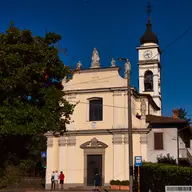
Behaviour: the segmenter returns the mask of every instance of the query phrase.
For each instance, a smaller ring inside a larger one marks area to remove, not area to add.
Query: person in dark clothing
[[[99,190],[101,187],[101,179],[98,173],[95,174],[94,182],[95,190]]]
[[[53,170],[51,177],[51,188],[52,190],[56,188],[55,187],[54,176],[55,172]]]

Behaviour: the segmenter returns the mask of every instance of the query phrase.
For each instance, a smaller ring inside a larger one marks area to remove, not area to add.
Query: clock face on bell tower
[[[144,57],[144,58],[148,59],[152,58],[153,54],[151,50],[146,50],[143,55]]]

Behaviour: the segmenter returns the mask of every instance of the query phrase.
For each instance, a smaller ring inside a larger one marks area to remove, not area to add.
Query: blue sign
[[[135,156],[135,166],[139,167],[142,166],[142,156]]]
[[[41,158],[46,158],[47,155],[46,152],[41,152]]]

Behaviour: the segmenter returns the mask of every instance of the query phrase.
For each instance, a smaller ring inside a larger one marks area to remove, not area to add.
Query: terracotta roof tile
[[[161,123],[159,124],[164,123],[188,123],[186,120],[173,118],[172,117],[160,116],[150,115],[146,115],[146,122],[153,123]]]

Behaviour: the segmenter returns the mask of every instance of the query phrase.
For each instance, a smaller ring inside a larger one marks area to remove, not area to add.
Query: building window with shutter
[[[159,133],[154,133],[154,150],[163,150],[163,133],[157,132]]]
[[[93,99],[89,99],[89,121],[103,121],[103,99],[101,98],[91,98]]]

